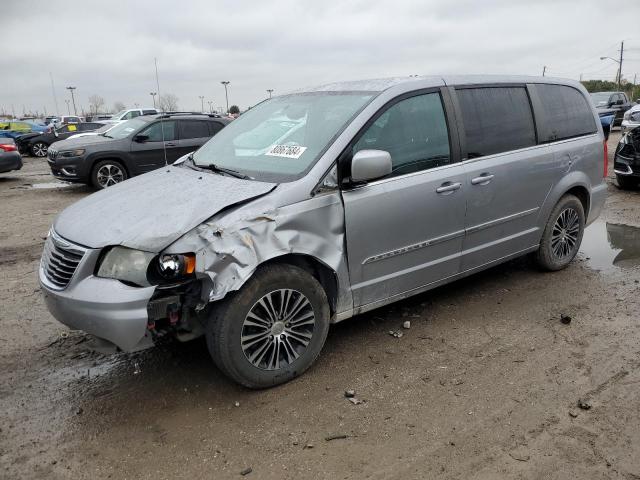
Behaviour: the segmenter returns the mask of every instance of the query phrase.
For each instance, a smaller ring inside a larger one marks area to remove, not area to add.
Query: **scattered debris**
[[[562,314],[561,313],[560,319],[561,323],[567,325],[571,323],[572,319],[572,317],[568,315]]]
[[[83,409],[82,407],[78,407],[76,410],[76,414],[79,415],[81,415],[83,413]]]
[[[577,403],[577,406],[581,409],[586,410],[590,410],[592,407],[592,405],[586,401],[584,400],[579,399]]]
[[[402,332],[390,330],[388,333],[392,336],[396,338],[400,338],[404,335],[403,334]]]
[[[578,413],[572,410],[569,411],[569,416],[573,418],[577,418],[578,417]]]
[[[344,396],[347,398],[353,398],[355,395],[355,390],[351,389],[347,389],[344,393]]]
[[[134,361],[134,370],[133,374],[136,375],[141,373],[141,371],[140,366],[138,361]]]
[[[530,455],[519,452],[513,451],[514,452],[509,452],[509,456],[510,456],[515,460],[524,462],[529,461],[530,457]]]
[[[245,476],[251,473],[253,468],[249,467],[240,472],[240,475]]]
[[[411,327],[411,323],[408,319],[407,321],[404,321],[403,326],[404,329],[410,329]]]
[[[302,448],[305,449],[310,449],[314,448],[314,445],[312,443],[308,443]]]
[[[240,407],[240,403],[239,401],[235,401],[234,404],[235,407]]]
[[[325,437],[325,441],[329,442],[329,441],[341,439],[347,439],[348,437],[348,435],[344,434],[335,434],[333,435],[332,435]]]
[[[352,404],[357,405],[362,404],[363,402],[363,401],[358,399],[354,397],[350,397],[352,398],[348,398],[348,399]]]

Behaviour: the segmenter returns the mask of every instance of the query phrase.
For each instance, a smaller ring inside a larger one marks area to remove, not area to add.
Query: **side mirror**
[[[55,137],[59,137],[59,134],[56,128],[54,126],[53,133]]]
[[[620,100],[620,99],[616,101],[615,104],[616,105],[622,105],[624,104],[623,100]]]
[[[137,135],[135,136],[134,136],[133,140],[138,143],[142,143],[146,142],[149,138],[149,136],[145,135]]]
[[[392,172],[392,160],[389,152],[381,150],[361,150],[354,155],[351,164],[351,179],[355,182],[360,182],[374,180],[386,176]]]

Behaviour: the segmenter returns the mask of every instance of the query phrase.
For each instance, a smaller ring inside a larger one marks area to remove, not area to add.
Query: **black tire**
[[[585,222],[585,215],[583,206],[579,199],[573,195],[567,194],[560,199],[552,211],[546,224],[540,245],[535,257],[537,265],[546,271],[555,271],[560,270],[568,266],[578,252],[584,232]],[[575,213],[575,229],[573,224],[566,220],[569,218],[574,219]],[[569,228],[561,228],[568,225]]]
[[[43,158],[47,157],[48,149],[49,145],[44,142],[37,142],[30,146],[30,152],[34,157]]]
[[[107,159],[109,160],[103,160],[98,162],[93,166],[91,174],[91,182],[94,187],[98,189],[103,189],[126,180],[128,177],[127,171],[123,164],[116,160]]]
[[[616,175],[617,184],[620,189],[632,189],[637,186],[639,182],[637,178],[623,176],[621,175]]]
[[[328,333],[330,312],[327,296],[323,288],[315,278],[299,267],[287,265],[269,265],[259,268],[242,288],[213,306],[206,328],[206,338],[209,351],[217,367],[230,378],[243,386],[254,389],[266,388],[284,383],[302,374],[314,363],[324,344]],[[286,318],[276,315],[287,310],[288,301],[273,302],[272,312],[280,319],[267,326],[259,325],[253,320],[259,317],[247,318],[249,314],[257,313],[268,320],[267,314],[272,315],[258,303],[284,294],[291,291],[289,298],[294,305],[299,300],[305,306],[290,318],[297,326],[283,323]],[[306,346],[291,335],[301,333],[311,336]],[[314,325],[298,325],[309,323],[309,315],[313,315]],[[253,335],[260,339],[247,340]],[[281,326],[284,330],[273,330]],[[262,347],[266,353],[260,355]],[[278,361],[272,361],[277,355]]]

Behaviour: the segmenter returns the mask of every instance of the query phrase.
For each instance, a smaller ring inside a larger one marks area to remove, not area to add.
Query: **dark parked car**
[[[101,135],[83,137],[59,142],[49,149],[48,160],[53,175],[66,181],[90,184],[97,188],[105,188],[125,180],[130,177],[150,171],[172,163],[182,156],[198,149],[230,121],[212,115],[200,114],[164,114],[158,115],[141,116],[124,122]]]
[[[26,154],[30,154],[36,157],[46,157],[49,146],[56,142],[67,138],[78,133],[92,131],[103,127],[104,123],[90,122],[62,125],[48,133],[34,133],[22,135],[15,140],[21,153]]]
[[[0,173],[2,173],[14,170],[18,170],[22,168],[22,158],[12,138],[0,138]]]
[[[615,117],[611,127],[620,126],[623,120],[623,116],[626,111],[634,105],[629,100],[625,92],[597,92],[590,94],[592,101],[599,112],[602,109],[611,109],[615,110]]]
[[[614,163],[614,170],[618,184],[622,188],[631,188],[637,186],[640,182],[640,128],[636,128],[622,135],[615,152]]]

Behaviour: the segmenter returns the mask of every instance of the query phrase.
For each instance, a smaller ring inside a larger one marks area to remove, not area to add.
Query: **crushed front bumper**
[[[147,328],[148,319],[147,306],[155,290],[154,286],[141,288],[128,286],[116,280],[97,277],[93,275],[96,263],[100,254],[100,250],[86,249],[68,284],[64,288],[54,285],[49,281],[45,272],[45,258],[41,263],[39,270],[39,279],[48,309],[57,320],[71,328],[81,330],[112,343],[124,351],[130,352],[144,349],[153,346],[153,340]],[[47,242],[54,241],[48,238]]]

